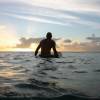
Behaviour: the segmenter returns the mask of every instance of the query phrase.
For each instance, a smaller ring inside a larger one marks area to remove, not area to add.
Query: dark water
[[[0,55],[0,97],[5,99],[9,97],[10,98],[29,98],[33,100],[32,98],[39,99],[44,99],[42,100],[48,99],[53,100],[58,99],[56,100],[61,99],[72,98],[69,100],[84,100],[91,99],[96,100],[97,97],[99,100],[100,96],[100,53],[62,53],[63,56],[60,58],[36,58],[34,57],[34,53],[30,52],[7,52],[5,53],[1,52]]]

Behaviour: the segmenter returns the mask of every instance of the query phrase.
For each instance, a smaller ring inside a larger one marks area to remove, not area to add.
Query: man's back
[[[51,47],[52,49],[55,45],[55,42],[53,40],[49,39],[45,39],[40,42],[41,51],[41,55],[44,56],[45,55],[46,56],[50,56],[51,54]]]

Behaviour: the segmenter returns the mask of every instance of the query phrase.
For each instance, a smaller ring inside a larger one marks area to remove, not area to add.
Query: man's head
[[[47,39],[51,39],[52,37],[52,33],[50,32],[49,31],[46,35]]]

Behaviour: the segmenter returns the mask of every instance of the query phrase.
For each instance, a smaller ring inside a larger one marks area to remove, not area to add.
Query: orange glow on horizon
[[[20,52],[34,52],[36,50],[37,46],[37,44],[32,45],[30,48],[21,48],[7,47],[0,47],[0,51],[3,52],[4,51],[5,52],[10,51],[15,52],[19,51]],[[58,48],[57,49],[58,52],[83,52],[88,51],[84,49],[86,48],[74,47],[70,45],[68,46],[65,48],[63,46]]]
[[[23,52],[27,51],[25,52],[30,51],[35,51],[31,48],[0,48],[1,53],[2,52],[5,51],[3,52],[11,51],[15,52],[19,51]]]
[[[87,48],[84,48],[80,47],[79,43],[76,42],[75,44],[75,42],[73,43],[68,44],[65,46],[61,40],[58,44],[57,51],[60,52],[84,52],[88,50],[84,50]],[[4,45],[0,45],[0,51],[3,52],[4,51],[5,52],[10,51],[15,52],[19,51],[20,52],[34,52],[36,49],[38,45],[38,43],[32,43],[30,47],[28,48],[17,48],[15,43],[14,45],[16,46],[6,45],[8,46]]]
[[[19,51],[24,51],[22,52],[27,51],[25,52],[30,51],[35,51],[35,50],[37,46],[38,45],[34,43],[28,48],[18,48],[16,47],[16,43],[11,44],[7,43],[9,44],[3,43],[5,44],[0,44],[0,51],[6,51],[4,52],[9,51],[16,51],[14,52]],[[12,42],[14,41],[9,41]]]

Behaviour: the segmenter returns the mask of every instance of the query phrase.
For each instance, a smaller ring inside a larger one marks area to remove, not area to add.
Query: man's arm
[[[35,54],[36,57],[38,53],[38,51],[40,48],[40,43],[36,49]]]
[[[59,57],[58,53],[56,49],[56,45],[55,41],[53,47],[54,55],[57,57]]]

